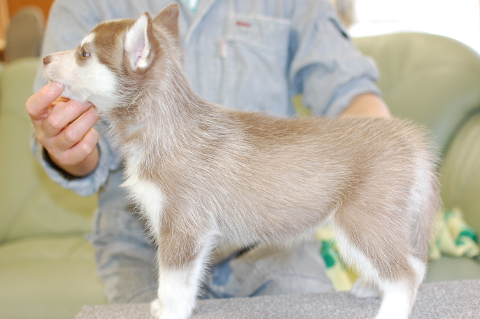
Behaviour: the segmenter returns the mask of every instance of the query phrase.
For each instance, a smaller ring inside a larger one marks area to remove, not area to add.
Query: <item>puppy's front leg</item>
[[[158,299],[151,303],[151,313],[155,318],[168,319],[185,319],[189,318],[195,306],[196,300],[206,261],[210,252],[211,238],[195,238],[190,234],[183,233],[173,236],[167,235],[162,237],[158,250],[159,280]]]

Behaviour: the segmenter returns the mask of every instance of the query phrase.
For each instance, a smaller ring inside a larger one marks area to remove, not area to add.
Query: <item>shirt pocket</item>
[[[260,15],[233,15],[228,19],[226,31],[225,40],[221,48],[221,54],[224,60],[224,74],[225,88],[223,96],[224,104],[239,109],[249,111],[265,111],[272,114],[287,115],[289,106],[289,101],[287,73],[289,41],[291,24],[289,20],[269,17]]]

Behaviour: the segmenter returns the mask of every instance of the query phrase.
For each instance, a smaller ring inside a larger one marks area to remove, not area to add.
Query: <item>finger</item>
[[[71,100],[65,103],[59,103],[55,108],[50,110],[48,117],[41,122],[41,128],[44,133],[46,138],[50,138],[56,136],[61,132],[71,123],[77,119],[88,110],[92,106],[90,102],[81,103],[75,100]]]
[[[50,84],[46,85],[28,99],[26,103],[26,109],[32,120],[33,121],[41,121],[47,117],[49,112],[48,108],[53,101],[58,98],[63,91],[63,85],[57,82],[51,82]]]
[[[95,149],[99,139],[99,135],[97,131],[92,128],[85,135],[82,140],[65,152],[63,154],[59,159],[64,165],[76,165],[81,162],[85,160]]]
[[[95,108],[92,106],[71,123],[67,125],[63,131],[58,135],[58,140],[57,145],[61,148],[66,149],[70,148],[81,141],[95,124],[99,119],[99,115]]]

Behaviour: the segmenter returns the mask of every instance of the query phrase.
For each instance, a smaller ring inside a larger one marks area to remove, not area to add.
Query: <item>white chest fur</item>
[[[143,156],[142,152],[135,152],[135,155],[126,158],[126,179],[122,186],[127,188],[129,195],[135,204],[139,205],[142,213],[148,221],[148,225],[154,238],[158,238],[161,224],[161,218],[165,201],[165,197],[163,192],[157,184],[140,177],[141,165]]]

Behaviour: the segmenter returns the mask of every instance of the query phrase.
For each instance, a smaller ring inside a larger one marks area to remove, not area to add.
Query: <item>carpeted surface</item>
[[[316,294],[267,296],[251,298],[221,299],[199,301],[192,319],[220,319],[287,318],[319,318],[337,319],[354,318],[374,318],[381,301],[373,299],[358,299],[346,292]],[[466,280],[424,284],[420,289],[411,318],[418,319],[444,318],[449,319],[471,319],[480,318],[480,280]],[[84,306],[75,318],[79,319],[151,319],[148,303],[128,305]]]

